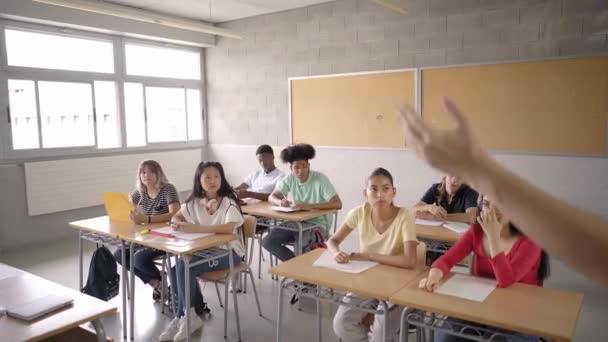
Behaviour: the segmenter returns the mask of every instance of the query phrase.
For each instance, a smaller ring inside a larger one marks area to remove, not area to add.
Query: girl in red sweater
[[[548,256],[538,245],[520,232],[487,198],[481,197],[478,223],[473,224],[468,230],[444,255],[434,262],[428,276],[420,281],[419,288],[434,292],[443,277],[447,275],[452,267],[473,251],[472,275],[496,279],[499,287],[507,287],[518,282],[541,286],[549,273]]]
[[[428,276],[420,281],[419,287],[428,291],[434,291],[438,286],[442,278],[447,275],[452,267],[473,251],[472,275],[496,279],[499,287],[507,287],[518,282],[541,286],[549,273],[548,255],[534,242],[524,235],[486,198],[482,196],[480,200],[477,223],[471,225],[467,232],[442,256],[434,262]],[[433,339],[437,342],[449,342],[472,341],[468,339],[456,336],[443,332],[436,332]],[[510,337],[511,341],[530,341],[526,335],[516,334]]]

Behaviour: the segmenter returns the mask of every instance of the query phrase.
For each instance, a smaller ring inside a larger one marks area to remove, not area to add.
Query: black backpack
[[[96,249],[93,254],[91,259],[86,286],[80,291],[84,293],[102,300],[107,301],[118,295],[119,291],[120,276],[117,272],[116,262],[111,252],[104,245]]]

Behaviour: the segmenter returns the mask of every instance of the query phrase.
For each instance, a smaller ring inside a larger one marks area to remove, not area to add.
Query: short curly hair
[[[283,162],[288,163],[292,163],[299,160],[303,160],[307,161],[314,158],[316,153],[314,147],[309,144],[295,144],[297,145],[292,145],[285,148],[281,151],[280,157]]]

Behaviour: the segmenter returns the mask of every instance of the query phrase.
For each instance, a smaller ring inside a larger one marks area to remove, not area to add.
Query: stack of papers
[[[168,227],[163,227],[158,229],[154,229],[155,232],[158,232],[164,234],[169,234],[174,236],[175,238],[185,240],[195,240],[207,237],[213,235],[213,233],[187,233],[175,231],[173,228],[166,226]]]
[[[340,264],[336,262],[332,253],[326,250],[312,265],[318,267],[323,267],[332,269],[343,272],[356,274],[361,273],[377,265],[377,262],[352,260],[345,264]]]
[[[491,279],[467,276],[458,274],[454,274],[453,276],[438,288],[435,292],[441,294],[458,297],[473,301],[482,302],[491,294],[496,287],[496,280]]]
[[[462,234],[468,230],[469,226],[468,224],[459,222],[447,222],[443,224],[444,227],[453,231],[459,234]]]
[[[436,226],[440,226],[445,222],[441,221],[429,220],[421,219],[416,219],[415,224],[419,225]]]
[[[468,230],[469,224],[457,222],[447,221],[449,222],[430,220],[420,219],[416,219],[415,224],[420,225],[431,226],[435,226],[437,227],[442,226],[459,234],[462,234]]]

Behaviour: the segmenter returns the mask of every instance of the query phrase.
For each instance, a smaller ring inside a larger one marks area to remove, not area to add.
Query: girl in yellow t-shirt
[[[327,243],[329,251],[333,253],[337,263],[347,263],[351,260],[369,260],[392,266],[404,268],[413,268],[416,264],[416,251],[417,243],[415,229],[415,212],[408,209],[395,206],[393,202],[396,192],[391,174],[385,169],[379,167],[369,176],[364,194],[366,201],[364,205],[352,209],[348,214],[345,222]],[[380,341],[384,323],[384,316],[376,316],[352,308],[342,304],[335,315],[333,325],[335,334],[344,341]],[[348,254],[340,250],[339,245],[355,228],[359,228],[360,242],[360,252]],[[375,308],[378,304],[378,300],[365,300],[364,305],[369,308]],[[392,321],[398,319],[398,310],[391,310],[397,312],[396,317],[388,318]],[[345,301],[349,301],[354,296],[349,294]]]

